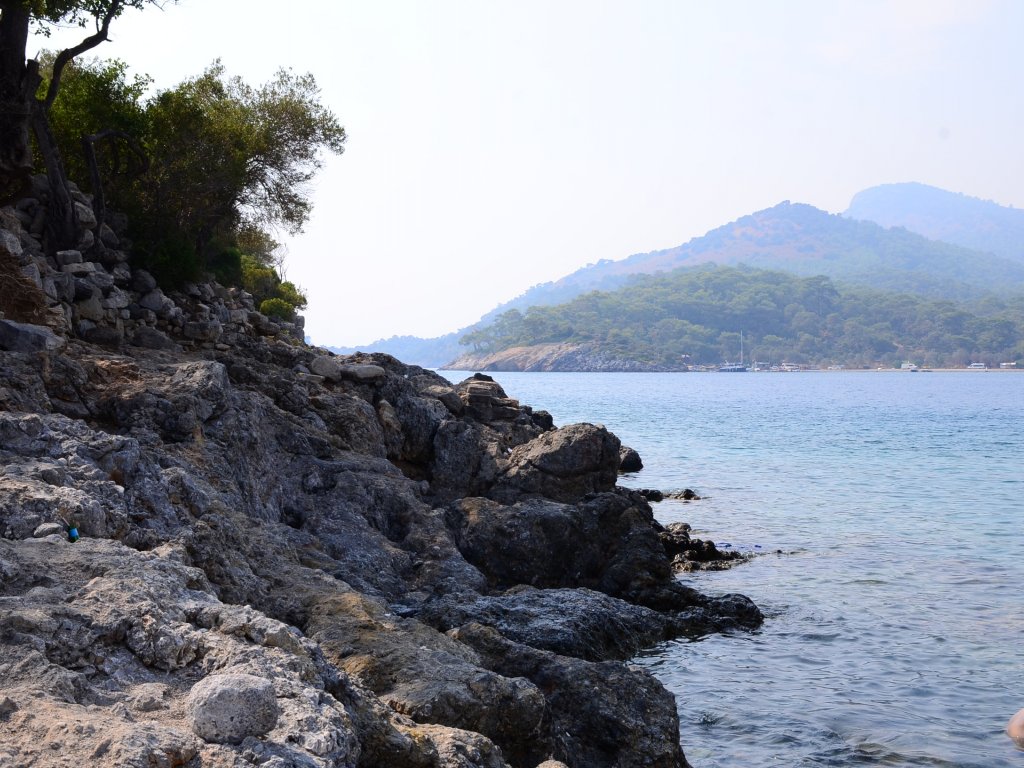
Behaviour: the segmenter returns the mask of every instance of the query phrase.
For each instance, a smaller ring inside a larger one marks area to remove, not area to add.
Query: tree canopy
[[[106,41],[110,25],[126,9],[163,4],[158,0],[0,0],[0,200],[14,197],[25,188],[33,168],[33,155],[29,134],[34,134],[50,185],[50,192],[47,245],[51,251],[74,245],[77,219],[61,157],[49,125],[49,114],[60,90],[64,69],[78,56]],[[76,45],[62,50],[53,57],[48,83],[41,94],[37,93],[42,80],[39,62],[26,56],[29,31],[34,28],[47,35],[53,25],[77,25],[85,29],[91,22],[93,30]]]
[[[66,70],[64,94],[52,113],[53,130],[72,168],[85,175],[76,135],[108,125],[136,138],[149,163],[145,174],[131,172],[130,154],[116,137],[97,148],[97,159],[111,206],[128,214],[138,258],[162,277],[169,280],[195,279],[201,271],[211,269],[222,279],[242,275],[238,254],[245,253],[267,268],[274,266],[275,231],[298,232],[310,215],[309,184],[327,153],[342,153],[346,134],[334,114],[319,102],[319,89],[313,76],[280,69],[269,83],[256,87],[228,74],[219,60],[200,75],[148,97],[149,78],[130,75],[125,63],[117,61],[80,60]],[[263,297],[288,300],[296,295],[278,296],[282,288]]]
[[[549,342],[592,343],[616,355],[657,368],[680,369],[686,363],[714,365],[738,358],[742,331],[747,359],[778,363],[861,366],[892,365],[908,360],[927,365],[961,365],[978,360],[994,365],[1004,361],[1024,359],[1024,297],[988,297],[985,301],[968,304],[836,284],[822,276],[802,278],[786,273],[743,268],[703,267],[634,278],[628,286],[613,292],[590,292],[562,305],[530,307],[525,313],[515,309],[503,313],[491,324],[465,335],[460,342],[482,353]]]

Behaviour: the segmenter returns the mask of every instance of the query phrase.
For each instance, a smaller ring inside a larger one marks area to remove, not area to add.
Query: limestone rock
[[[83,261],[83,257],[81,251],[77,250],[65,250],[56,252],[55,258],[59,266],[64,266],[74,264],[81,264]]]
[[[220,322],[216,320],[208,321],[189,321],[184,324],[183,334],[186,338],[199,341],[214,342],[220,338],[223,330]]]
[[[519,402],[508,397],[503,388],[487,375],[479,373],[459,384],[458,393],[468,413],[483,422],[489,422],[515,419],[519,414]]]
[[[135,269],[132,274],[132,289],[140,294],[147,295],[157,288],[157,283],[154,277],[148,271],[141,269]]]
[[[310,369],[313,373],[331,381],[339,381],[346,379],[367,383],[380,380],[385,376],[386,372],[381,366],[370,364],[352,364],[344,362],[343,358],[326,355],[314,357],[310,364]]]
[[[66,343],[65,339],[56,335],[48,327],[0,319],[0,349],[15,352],[52,352],[62,349]]]
[[[64,526],[58,523],[52,522],[47,523],[43,523],[36,527],[32,534],[34,538],[42,538],[51,535],[60,535],[64,533]]]
[[[272,683],[268,680],[247,674],[229,674],[209,675],[194,686],[186,703],[186,712],[191,728],[198,736],[206,741],[218,743],[239,744],[248,736],[261,736],[273,729],[280,714]]]
[[[474,648],[481,655],[484,665],[504,675],[519,675],[547,686],[550,711],[549,732],[559,735],[548,742],[554,757],[572,766],[620,766],[624,768],[638,768],[655,765],[670,768],[682,768],[687,765],[677,738],[679,726],[675,700],[647,671],[611,662],[596,664],[562,657],[507,640],[493,629],[472,623],[453,632],[452,636]]]
[[[22,247],[20,239],[15,233],[6,229],[0,228],[0,248],[5,250],[13,256],[20,256],[22,252]]]
[[[75,209],[79,224],[81,228],[88,230],[96,226],[97,222],[94,211],[91,206],[84,203],[75,201]]]
[[[175,349],[179,346],[164,333],[153,327],[142,325],[135,330],[130,339],[130,343],[134,346],[157,350],[162,349]]]
[[[0,214],[0,231],[20,239],[19,267],[35,264],[57,321],[80,335],[54,343],[35,325],[27,353],[5,352],[0,379],[0,717],[0,765],[298,766],[387,765],[396,768],[530,768],[553,758],[572,768],[682,764],[671,699],[654,681],[620,661],[660,638],[757,625],[757,608],[740,596],[706,598],[676,582],[649,506],[639,493],[614,488],[620,444],[604,428],[581,424],[554,431],[551,416],[522,405],[484,374],[454,387],[437,374],[381,354],[326,355],[282,334],[300,332],[301,324],[275,324],[255,311],[251,295],[201,282],[167,294],[121,251],[58,266],[23,229],[45,230],[46,180],[36,179],[38,196]],[[222,684],[234,674],[254,679],[258,705],[240,704],[245,716],[265,714],[230,732],[218,724],[199,739],[191,728],[217,718],[194,715],[222,693],[237,696],[241,687]],[[75,545],[62,534],[70,520],[83,535]],[[7,334],[27,338],[17,326],[2,325]]]
[[[620,441],[603,427],[586,424],[576,424],[542,434],[528,443],[512,450],[507,467],[489,495],[495,498],[510,500],[521,494],[535,494],[562,501],[573,501],[587,494],[611,490],[617,481]]]

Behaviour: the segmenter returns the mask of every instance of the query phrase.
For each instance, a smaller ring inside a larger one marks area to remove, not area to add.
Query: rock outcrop
[[[619,356],[593,342],[583,343],[559,342],[513,347],[496,352],[464,354],[442,367],[451,370],[556,372],[627,372],[686,371],[689,367],[681,361],[677,366],[655,365]]]
[[[121,250],[44,253],[34,232],[44,200],[0,210],[0,239],[11,279],[36,295],[0,306],[0,465],[0,765],[235,766],[570,766],[685,766],[674,699],[651,675],[623,662],[642,648],[668,638],[758,625],[760,613],[745,597],[706,598],[676,581],[650,507],[641,495],[616,487],[620,444],[606,429],[587,424],[555,428],[549,415],[518,403],[485,375],[453,386],[436,374],[383,355],[336,356],[301,344],[297,331],[258,315],[245,295],[210,283],[165,292]]]

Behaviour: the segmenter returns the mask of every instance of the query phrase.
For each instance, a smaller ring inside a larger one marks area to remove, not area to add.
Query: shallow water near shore
[[[645,470],[622,478],[622,485],[670,491],[690,487],[705,498],[695,502],[666,501],[653,506],[660,522],[689,521],[698,536],[754,554],[754,559],[729,571],[682,575],[680,579],[707,593],[741,592],[752,598],[767,615],[761,631],[662,644],[637,659],[677,695],[684,751],[695,768],[743,766],[1024,766],[1024,756],[1003,733],[1007,720],[1024,705],[1024,666],[1020,652],[1024,626],[1024,546],[1024,374],[1013,372],[892,372],[769,374],[494,374],[511,397],[552,413],[558,426],[580,421],[603,423],[642,455]],[[443,372],[456,382],[465,372]]]

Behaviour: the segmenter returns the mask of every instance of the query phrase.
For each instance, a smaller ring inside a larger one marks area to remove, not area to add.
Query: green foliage
[[[259,311],[267,316],[288,321],[294,319],[295,313],[295,307],[284,300],[276,297],[264,300],[259,305]]]
[[[262,306],[271,302],[268,306],[279,307],[279,302],[289,306],[287,318],[292,319],[296,311],[307,307],[307,298],[294,283],[283,281],[275,269],[265,265],[256,257],[244,255],[240,259],[242,287],[253,295],[262,312]]]
[[[133,252],[133,256],[138,265],[151,272],[161,285],[176,286],[200,280],[203,273],[203,265],[192,243],[175,233],[169,232],[160,237],[150,239],[144,238],[137,243]]]
[[[241,259],[242,286],[259,301],[276,295],[276,287],[281,281],[275,270],[268,266],[263,265],[252,256],[244,255]]]
[[[277,296],[288,303],[296,309],[304,309],[307,305],[307,298],[295,284],[289,281],[283,281],[277,287]]]
[[[839,288],[824,276],[801,278],[790,274],[741,268],[707,267],[633,278],[629,286],[610,293],[591,292],[562,305],[505,311],[489,326],[475,329],[459,342],[483,353],[548,342],[590,342],[621,355],[657,367],[680,368],[683,360],[695,364],[714,365],[739,358],[741,330],[747,360],[819,364],[841,363],[850,366],[898,365],[903,359],[929,365],[958,365],[980,359],[992,365],[1024,356],[1024,298],[1006,299],[991,297],[974,309],[958,303],[853,287]]]
[[[140,8],[148,4],[158,4],[158,0],[23,0],[22,5],[28,8],[37,31],[49,37],[52,25],[85,27],[94,20],[105,15],[109,9],[114,9],[114,17],[118,16],[127,8]]]
[[[241,285],[243,278],[242,264],[243,254],[239,247],[230,245],[214,251],[207,260],[207,267],[217,281],[224,285]]]
[[[149,129],[146,144],[153,156],[153,170],[140,189],[146,209],[164,208],[176,211],[176,226],[195,237],[201,249],[217,232],[280,227],[292,233],[299,231],[311,212],[306,186],[322,163],[322,151],[342,153],[345,133],[333,114],[317,102],[319,92],[312,75],[298,76],[286,70],[279,71],[272,82],[255,90],[238,78],[228,78],[219,61],[200,76],[156,96],[147,106]]]
[[[90,59],[72,61],[64,70],[61,82],[60,96],[51,107],[50,122],[57,144],[62,150],[62,159],[69,178],[76,180],[83,188],[88,189],[90,177],[81,146],[82,137],[108,129],[119,130],[136,137],[145,136],[147,121],[142,99],[151,83],[150,77],[141,75],[130,76],[126,64],[119,60],[106,61]],[[140,172],[138,161],[121,140],[112,139],[96,145],[97,160],[104,178],[111,180]],[[52,70],[55,53],[43,52],[40,56],[41,69],[47,76],[40,89],[42,94],[48,86],[48,73]],[[42,167],[42,159],[37,157],[36,166]]]
[[[123,62],[79,61],[65,71],[64,88],[51,113],[54,131],[73,178],[87,178],[80,146],[80,134],[113,127],[134,136],[144,147],[151,163],[146,175],[127,175],[123,152],[115,141],[105,148],[100,162],[109,208],[127,212],[134,241],[144,246],[146,263],[168,275],[192,275],[206,271],[233,283],[245,279],[241,254],[247,254],[275,274],[252,279],[272,284],[256,293],[267,298],[277,295],[294,307],[306,306],[301,292],[291,284],[278,290],[275,256],[278,246],[269,232],[277,228],[298,233],[311,212],[307,185],[322,165],[324,152],[342,153],[346,134],[333,113],[318,102],[319,92],[314,77],[280,70],[270,83],[255,89],[236,77],[228,77],[218,61],[201,75],[147,99],[148,77],[130,77]],[[169,263],[179,253],[188,262],[176,268]]]

